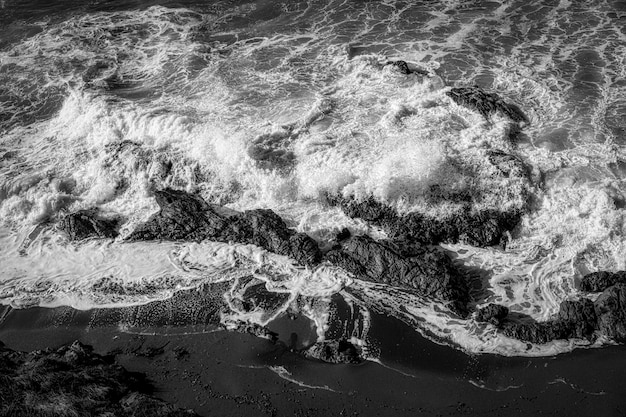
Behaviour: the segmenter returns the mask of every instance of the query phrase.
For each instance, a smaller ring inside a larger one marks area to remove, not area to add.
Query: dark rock
[[[601,333],[618,342],[626,342],[626,284],[619,283],[607,289],[598,297],[594,303],[595,307],[595,311],[598,321],[598,327]]]
[[[450,301],[454,310],[463,315],[466,311],[466,306],[469,296],[467,284],[446,255],[436,250],[429,250],[414,244],[409,248],[387,241],[377,241],[367,236],[351,237],[341,243],[340,248],[334,249],[327,253],[325,259],[330,262],[345,269],[360,279],[404,288],[416,291],[420,294],[444,301]]]
[[[507,316],[509,312],[508,307],[491,303],[486,306],[477,310],[475,320],[479,322],[487,322],[499,327]]]
[[[320,360],[326,362],[336,364],[355,364],[360,363],[364,360],[362,356],[362,349],[359,347],[344,339],[340,340],[326,340],[322,342],[318,342],[303,351],[302,354],[306,357]]]
[[[533,343],[545,343],[559,339],[568,339],[573,338],[586,339],[592,341],[595,339],[595,332],[598,328],[596,312],[593,302],[587,299],[582,299],[575,301],[564,301],[561,303],[558,315],[552,320],[540,323],[534,322],[519,322],[505,321],[502,326],[504,334],[508,336]]]
[[[557,320],[567,325],[570,333],[568,337],[593,339],[593,334],[597,327],[597,319],[593,302],[587,299],[582,299],[577,301],[563,301],[560,306]]]
[[[70,345],[28,353],[4,349],[0,351],[0,415],[23,416],[94,416],[111,415],[125,417],[149,415],[154,417],[197,416],[194,412],[179,409],[152,396],[153,387],[143,374],[131,372],[114,363],[114,358],[94,354],[92,347],[75,342]]]
[[[349,217],[362,219],[373,224],[383,227],[390,237],[395,240],[415,240],[425,244],[454,243],[461,242],[475,246],[485,247],[504,243],[506,239],[506,232],[511,231],[519,222],[523,214],[522,210],[501,211],[493,210],[485,210],[473,212],[469,209],[442,219],[429,217],[417,212],[400,215],[392,208],[378,201],[373,197],[358,201],[352,198],[346,198],[339,196],[326,196],[329,204],[339,206]]]
[[[588,274],[583,277],[580,284],[580,290],[588,292],[601,292],[618,283],[626,283],[626,271],[609,272],[603,271]]]
[[[166,189],[161,191],[155,191],[155,198],[160,207],[160,211],[152,216],[144,223],[138,226],[128,237],[129,241],[146,240],[183,240],[201,241],[207,239],[224,242],[234,242],[257,245],[275,253],[291,257],[303,265],[313,265],[319,262],[321,254],[317,243],[307,235],[290,230],[282,219],[272,211],[261,209],[238,212],[207,203],[201,198],[182,191]]]
[[[58,227],[67,233],[70,239],[74,241],[93,237],[100,238],[115,238],[118,234],[118,219],[107,219],[99,217],[94,210],[81,210],[67,215],[60,221]]]
[[[559,321],[521,323],[508,321],[503,323],[502,330],[506,336],[520,340],[537,344],[544,344],[557,339],[566,339],[571,335],[567,325]]]
[[[262,338],[267,339],[271,342],[274,343],[278,342],[278,334],[270,330],[266,327],[255,323],[246,322],[242,321],[238,321],[229,329],[237,332],[250,334]]]
[[[527,117],[518,106],[504,101],[501,97],[494,93],[488,93],[476,86],[471,87],[465,87],[453,88],[446,93],[456,103],[476,111],[488,119],[490,115],[500,112],[515,122],[523,122],[528,123],[529,121]]]
[[[395,61],[387,61],[385,65],[389,65],[394,67],[401,73],[407,75],[415,73],[422,75],[426,75],[429,73],[419,68],[417,69],[411,69],[407,63],[408,62],[406,62],[402,60],[397,60]]]

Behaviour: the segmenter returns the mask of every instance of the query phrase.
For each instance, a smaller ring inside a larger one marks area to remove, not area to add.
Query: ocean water
[[[271,208],[296,230],[307,233],[324,246],[342,229],[383,239],[385,232],[327,205],[323,197],[328,192],[359,199],[372,196],[402,212],[421,212],[440,217],[459,208],[454,199],[433,199],[429,191],[436,185],[444,194],[479,193],[477,207],[501,210],[523,207],[529,194],[531,210],[511,234],[507,248],[478,248],[460,244],[443,246],[456,263],[482,281],[489,296],[480,303],[497,302],[542,322],[558,311],[560,301],[581,297],[576,282],[589,271],[626,269],[626,4],[622,1],[398,1],[335,1],[51,2],[0,0],[0,302],[19,308],[66,305],[81,309],[144,304],[208,282],[233,282],[225,297],[232,310],[221,318],[226,325],[241,320],[266,325],[293,309],[308,317],[319,339],[323,339],[336,316],[331,300],[339,296],[350,308],[354,323],[345,326],[345,336],[367,347],[370,310],[397,316],[430,339],[469,352],[536,356],[564,352],[589,343],[573,340],[533,346],[498,335],[492,326],[454,316],[445,306],[383,285],[362,282],[339,268],[324,265],[312,270],[254,246],[211,242],[124,242],[124,237],[158,209],[151,191],[170,186],[201,194],[205,200],[235,209]],[[67,212],[96,207],[107,216],[123,218],[120,238],[71,243],[54,225]],[[500,114],[488,119],[455,103],[445,94],[450,88],[474,85],[495,93],[522,109],[530,121],[518,127]],[[487,167],[487,151],[496,149],[516,156],[530,168],[532,182],[495,178]],[[246,312],[239,305],[253,287],[272,301]],[[400,58],[421,73],[404,75],[383,63]]]

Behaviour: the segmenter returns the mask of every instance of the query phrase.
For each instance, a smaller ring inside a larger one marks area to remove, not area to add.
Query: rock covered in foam
[[[420,294],[444,301],[450,301],[454,310],[461,314],[465,314],[469,294],[467,284],[446,255],[436,250],[430,250],[418,244],[409,244],[403,241],[399,244],[389,241],[377,241],[367,236],[359,236],[343,240],[337,247],[326,254],[325,259],[330,262],[345,269],[360,279],[404,288],[416,291]]]
[[[27,353],[14,351],[0,345],[0,399],[0,415],[12,415],[47,416],[58,415],[71,416],[104,415],[127,416],[150,415],[156,417],[167,417],[198,416],[192,411],[182,410],[151,396],[152,387],[143,374],[130,372],[118,365],[114,364],[113,357],[97,355],[91,347],[77,341],[56,349],[49,349]]]
[[[386,66],[391,66],[398,70],[401,74],[408,75],[415,73],[421,75],[428,75],[428,72],[422,69],[418,68],[411,68],[406,61],[402,60],[392,60],[385,63]]]
[[[494,93],[489,93],[476,86],[471,87],[463,87],[451,88],[446,94],[456,103],[476,111],[484,117],[488,119],[490,115],[500,112],[515,122],[523,122],[528,123],[529,121],[527,117],[518,106],[504,101],[501,97]]]
[[[362,349],[349,341],[344,339],[340,340],[327,340],[317,343],[302,351],[302,354],[306,357],[320,360],[326,362],[336,364],[355,364],[363,362]]]
[[[626,283],[626,271],[609,272],[605,271],[600,271],[585,275],[582,279],[580,285],[580,290],[588,292],[601,292],[610,287],[618,283]]]
[[[349,217],[358,218],[383,227],[391,238],[401,240],[415,240],[426,244],[453,243],[461,242],[475,246],[485,247],[504,243],[507,232],[513,229],[520,221],[523,211],[514,209],[509,211],[485,210],[474,212],[470,210],[459,212],[445,218],[435,218],[416,212],[405,214],[398,214],[394,209],[372,197],[362,200],[337,196],[330,196],[326,198],[330,204],[339,206]]]
[[[61,230],[65,231],[71,240],[81,240],[93,237],[100,238],[115,238],[118,234],[118,219],[106,219],[99,216],[95,210],[81,210],[76,212],[68,214],[59,222],[58,226]]]
[[[305,265],[313,265],[319,262],[321,254],[316,242],[308,236],[289,229],[283,220],[271,210],[260,209],[238,212],[205,202],[202,198],[182,191],[167,189],[155,192],[155,197],[160,210],[139,226],[126,239],[131,241],[146,240],[182,240],[201,241],[207,239],[224,242],[235,242],[249,244],[254,244],[277,254],[288,256]]]

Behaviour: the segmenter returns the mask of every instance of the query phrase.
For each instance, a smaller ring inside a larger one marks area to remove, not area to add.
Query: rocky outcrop
[[[506,233],[514,228],[519,222],[523,214],[521,210],[504,211],[492,210],[486,210],[475,212],[469,209],[443,219],[429,217],[417,212],[401,215],[392,208],[371,197],[361,200],[333,195],[327,197],[328,203],[340,207],[349,217],[362,219],[367,222],[381,226],[393,240],[414,240],[426,244],[453,243],[462,242],[470,245],[483,247],[496,245],[504,243],[506,239]]]
[[[486,306],[482,308],[477,309],[475,319],[478,322],[487,322],[499,327],[502,323],[504,319],[508,316],[509,310],[507,307],[500,305],[491,303]]]
[[[471,87],[464,87],[452,88],[446,93],[454,102],[477,112],[487,119],[493,114],[499,112],[506,116],[515,122],[523,122],[528,123],[529,121],[527,117],[518,106],[504,101],[501,97],[494,93],[489,93],[476,86]]]
[[[115,238],[118,234],[118,219],[106,219],[98,216],[95,210],[83,210],[68,214],[59,222],[58,227],[62,230],[66,232],[70,240],[75,241],[90,238]]]
[[[561,303],[558,315],[554,319],[540,323],[532,321],[528,316],[525,320],[513,320],[503,315],[505,307],[491,304],[483,309],[479,309],[476,316],[476,321],[489,321],[498,327],[507,336],[524,341],[541,344],[554,340],[575,338],[593,341],[600,335],[607,337],[618,342],[626,342],[626,283],[618,283],[605,289],[594,302],[585,298],[578,300],[568,300]],[[498,314],[499,320],[490,320]]]
[[[469,294],[467,284],[446,255],[437,250],[430,250],[418,244],[408,244],[407,242],[377,241],[367,236],[350,237],[340,242],[337,247],[326,254],[325,259],[335,265],[339,266],[348,271],[360,279],[404,288],[415,291],[422,295],[450,302],[453,309],[463,315],[467,312],[466,305],[469,299]]]
[[[626,284],[622,283],[618,283],[604,291],[596,300],[594,304],[598,322],[598,327],[601,333],[618,342],[626,342]]]
[[[319,262],[321,254],[316,242],[308,236],[289,229],[282,219],[271,210],[260,209],[238,212],[205,202],[202,198],[185,192],[171,189],[166,189],[161,191],[155,191],[155,197],[161,211],[151,216],[145,223],[139,225],[126,239],[130,241],[147,240],[172,240],[201,241],[207,239],[224,242],[235,242],[256,245],[275,253],[291,257],[302,265],[313,265]]]
[[[320,342],[318,342],[301,352],[305,357],[335,364],[356,364],[360,363],[364,360],[362,354],[362,349],[358,346],[344,339],[339,340],[327,340]]]
[[[407,75],[415,73],[421,75],[428,75],[427,71],[417,68],[413,69],[409,66],[407,62],[402,60],[395,60],[393,61],[388,61],[384,64],[387,66],[391,66],[395,68],[402,74]]]
[[[618,283],[626,283],[626,271],[609,272],[605,271],[600,271],[585,275],[582,279],[580,285],[580,290],[587,292],[601,292],[610,287]]]
[[[28,353],[14,351],[0,345],[0,415],[33,416],[93,416],[113,415],[123,417],[146,415],[157,417],[180,417],[198,416],[192,411],[181,410],[156,398],[151,395],[152,387],[143,374],[130,372],[118,365],[114,364],[113,357],[102,356],[94,353],[92,348],[77,341],[70,345]]]

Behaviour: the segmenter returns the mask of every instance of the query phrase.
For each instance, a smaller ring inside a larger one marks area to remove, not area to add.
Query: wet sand
[[[178,295],[171,300],[131,308],[79,311],[64,307],[51,309],[37,308],[17,310],[6,307],[0,308],[0,340],[13,349],[27,351],[57,346],[77,340],[94,346],[96,352],[101,354],[114,353],[118,363],[129,370],[146,373],[157,389],[156,396],[183,408],[193,409],[201,415],[236,416],[325,416],[332,415],[387,416],[409,415],[466,416],[525,416],[529,415],[578,416],[626,416],[626,346],[614,346],[598,349],[580,350],[554,357],[538,358],[508,358],[491,355],[467,355],[459,351],[430,342],[397,319],[373,314],[369,338],[380,352],[380,363],[368,362],[358,365],[333,365],[305,359],[287,348],[296,331],[301,331],[300,340],[311,338],[311,328],[300,318],[289,322],[281,321],[271,330],[287,332],[277,344],[248,334],[226,331],[213,324],[217,315],[215,301],[206,292],[195,292]]]

